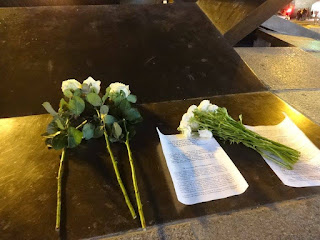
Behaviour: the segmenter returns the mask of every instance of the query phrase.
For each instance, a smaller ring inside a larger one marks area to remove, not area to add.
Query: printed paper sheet
[[[287,115],[286,117],[280,124],[272,126],[246,126],[251,130],[265,137],[270,139],[281,143],[297,150],[301,152],[301,156],[298,162],[293,166],[293,170],[287,170],[286,168],[282,167],[270,160],[266,159],[265,160],[270,167],[285,185],[293,187],[303,187],[320,186],[320,151],[307,137],[292,121]]]
[[[163,151],[170,173],[174,186],[178,200],[182,203],[188,205],[219,199],[241,194],[248,188],[248,184],[234,164],[219,144],[215,139],[186,138],[182,134],[174,135],[164,135],[157,129],[160,139]]]

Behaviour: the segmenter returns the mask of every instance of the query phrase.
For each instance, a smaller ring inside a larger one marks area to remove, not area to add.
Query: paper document
[[[187,138],[181,134],[175,135],[164,135],[157,129],[160,139],[162,148],[178,199],[182,203],[188,205],[219,199],[241,194],[248,188],[248,184],[231,160],[215,139]]]
[[[287,115],[286,117],[280,124],[272,126],[258,126],[254,127],[250,126],[247,126],[249,129],[265,137],[283,144],[301,152],[301,155],[298,162],[293,165],[293,170],[288,170],[272,161],[264,158],[267,163],[285,185],[293,187],[301,187],[320,186],[320,151],[307,137],[291,120]]]

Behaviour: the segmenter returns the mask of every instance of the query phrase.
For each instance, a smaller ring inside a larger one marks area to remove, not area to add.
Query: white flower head
[[[129,85],[125,85],[125,84],[119,82],[115,82],[115,83],[110,84],[110,93],[120,93],[121,89],[125,94],[125,97],[128,97],[130,94],[131,93],[129,89]]]
[[[198,130],[199,136],[202,138],[212,138],[213,136],[212,132],[206,129],[202,130]]]
[[[191,112],[192,114],[194,110],[198,108],[197,107],[196,105],[192,105],[188,108],[187,113],[191,114]]]
[[[179,126],[180,129],[187,128],[191,128],[192,131],[196,131],[197,130],[199,126],[198,123],[195,122],[191,120],[194,116],[193,112],[189,111],[183,115]]]
[[[101,81],[97,80],[98,81],[94,80],[91,76],[89,77],[84,81],[83,80],[83,84],[87,84],[91,90],[92,88],[97,95],[100,91],[100,87]]]
[[[69,79],[62,82],[62,88],[61,86],[62,92],[63,92],[67,90],[76,90],[81,88],[81,83],[74,79]]]
[[[218,105],[210,104],[208,108],[208,111],[210,112],[214,112],[220,107],[216,106]]]
[[[190,116],[186,113],[182,116],[182,118],[180,122],[179,129],[182,129],[188,127],[189,125]]]
[[[210,101],[208,100],[204,100],[199,104],[198,109],[201,111],[208,111],[208,107],[210,106]]]
[[[185,126],[187,127],[180,128],[180,130],[185,137],[191,137],[192,133],[192,130],[190,126]]]
[[[182,117],[181,123],[182,122],[187,124],[185,125],[189,125],[189,123],[190,119],[195,115],[193,113],[189,114],[191,113],[185,113]]]

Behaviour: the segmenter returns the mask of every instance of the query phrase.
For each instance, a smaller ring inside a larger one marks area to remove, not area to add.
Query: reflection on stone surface
[[[164,134],[176,133],[181,116],[191,104],[198,104],[200,99],[139,105],[145,122],[137,128],[138,133],[132,145],[141,196],[148,225],[167,223],[173,221],[246,208],[319,193],[319,188],[289,188],[283,185],[258,154],[242,145],[232,145],[220,143],[249,184],[249,188],[244,194],[230,198],[186,207],[177,201],[164,161],[155,127],[159,127]],[[49,115],[41,115],[0,120],[1,131],[0,136],[0,166],[2,173],[0,177],[0,193],[1,239],[21,239],[26,237],[37,239],[56,239],[54,227],[56,200],[56,177],[59,161],[59,153],[46,148],[40,135],[51,118]],[[139,228],[139,222],[131,219],[114,176],[112,167],[103,141],[97,140],[82,146],[76,150],[67,152],[67,171],[65,181],[65,206],[63,220],[66,225],[65,234],[70,240],[101,235]],[[210,98],[211,102],[226,107],[233,118],[237,118],[239,114],[243,114],[244,123],[250,125],[265,125],[279,123],[283,118],[282,111],[286,113],[315,144],[320,148],[320,127],[292,109],[278,98],[270,93],[261,93],[229,95]],[[114,147],[114,154],[118,157],[119,167],[131,199],[134,198],[129,167],[124,146]],[[4,131],[6,125],[11,127]]]

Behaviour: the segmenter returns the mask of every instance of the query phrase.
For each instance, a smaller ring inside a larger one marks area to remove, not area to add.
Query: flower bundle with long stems
[[[120,173],[118,168],[118,164],[115,158],[111,148],[109,138],[108,133],[106,129],[106,124],[103,116],[102,118],[101,115],[99,111],[97,111],[97,114],[101,121],[103,128],[103,132],[106,144],[106,147],[112,162],[112,163],[115,173],[117,180],[122,192],[125,199],[125,201],[134,220],[137,217],[136,214],[126,190],[126,189],[121,178]]]
[[[137,102],[136,96],[130,93],[129,86],[121,83],[112,83],[106,90],[104,97],[108,106],[108,108],[101,109],[102,105],[100,108],[100,114],[98,113],[100,117],[103,127],[105,133],[105,137],[107,145],[111,142],[113,143],[117,142],[124,143],[127,149],[129,162],[130,164],[132,179],[138,211],[142,228],[146,230],[145,216],[144,218],[143,206],[141,200],[134,164],[133,156],[130,145],[130,140],[135,134],[134,125],[142,121],[142,118],[138,110],[131,105]]]
[[[86,91],[95,90],[97,86],[91,85],[94,83],[100,84],[100,81],[95,81],[90,77],[81,84],[77,81],[73,79],[62,82],[62,90],[65,96],[60,101],[58,112],[55,111],[49,102],[44,102],[43,106],[53,117],[52,121],[48,124],[46,133],[42,134],[45,138],[45,142],[48,147],[57,150],[62,150],[57,179],[57,197],[56,220],[55,228],[59,233],[61,225],[61,208],[62,204],[61,195],[63,186],[62,185],[62,181],[64,173],[64,168],[66,160],[66,153],[68,148],[75,148],[81,143],[84,136],[81,130],[87,123],[87,120],[81,115],[85,109],[85,102],[84,98]]]
[[[194,132],[198,132],[200,137],[209,137],[216,136],[222,140],[232,143],[242,144],[256,151],[265,158],[271,160],[288,169],[293,169],[293,165],[299,160],[300,152],[282,144],[266,138],[250,130],[243,125],[241,114],[239,117],[239,121],[235,121],[228,113],[226,108],[222,108],[212,104],[207,100],[203,100],[198,107],[194,105],[189,108],[187,113],[183,116],[178,129],[186,135],[190,136]]]
[[[67,148],[75,148],[81,143],[83,139],[88,140],[104,136],[106,143],[106,147],[110,156],[117,180],[127,205],[133,218],[137,217],[133,206],[130,200],[121,178],[116,159],[111,149],[111,142],[121,142],[125,144],[127,148],[137,202],[142,227],[145,229],[145,222],[137,182],[129,140],[134,134],[134,124],[142,121],[142,117],[137,109],[131,107],[131,103],[136,103],[136,96],[131,94],[128,86],[121,83],[113,83],[106,89],[106,93],[100,98],[100,82],[90,77],[82,83],[82,84],[73,78],[62,82],[62,89],[64,96],[60,101],[58,113],[53,109],[49,102],[43,103],[43,107],[53,116],[53,120],[49,124],[47,128],[47,132],[42,135],[46,138],[47,147],[57,150],[62,150],[57,180],[57,202],[56,225],[56,230],[59,231],[61,226],[61,212],[62,200],[61,202],[62,182]]]

